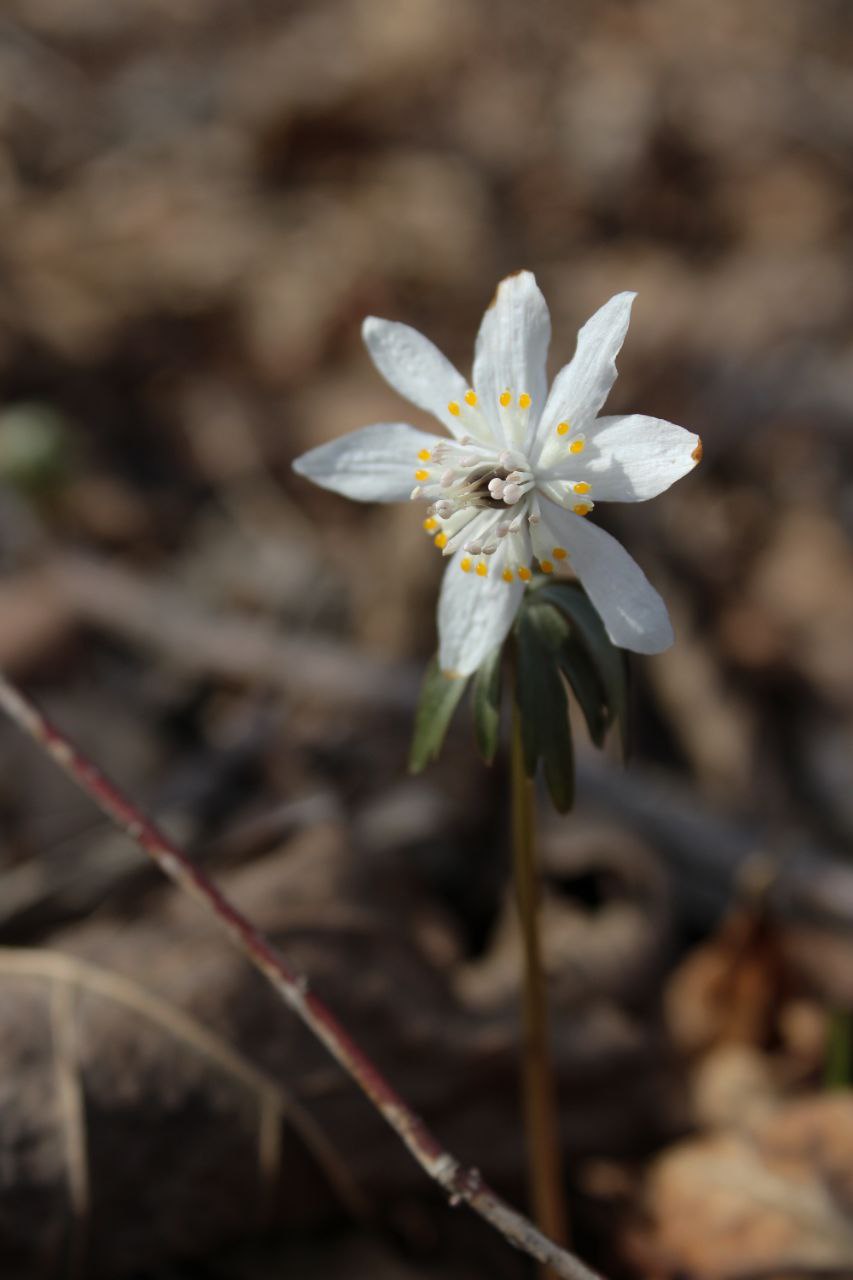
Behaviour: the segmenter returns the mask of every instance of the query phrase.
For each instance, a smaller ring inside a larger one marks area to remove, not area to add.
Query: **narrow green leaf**
[[[572,806],[574,791],[574,761],[566,689],[560,674],[558,653],[566,634],[565,623],[552,607],[529,603],[520,612],[516,626],[517,653],[516,672],[516,693],[521,719],[522,743],[526,773],[532,777],[541,758],[549,792],[557,811],[566,812]]]
[[[410,752],[409,767],[411,772],[418,773],[439,755],[450,722],[468,684],[468,677],[449,677],[439,669],[437,657],[433,657],[426,670],[416,711],[413,738]]]
[[[824,1015],[828,1018],[826,1051],[824,1070],[824,1089],[848,1089],[853,1081],[853,1029],[850,1012],[846,1009],[837,1008]]]
[[[481,755],[487,764],[492,764],[497,750],[500,722],[501,670],[502,645],[499,645],[483,662],[474,675],[472,691],[472,705],[476,742]]]
[[[610,715],[610,722],[618,721],[623,755],[627,754],[628,714],[627,670],[624,654],[608,637],[602,621],[580,584],[549,582],[536,590],[536,599],[553,604],[569,621],[577,638],[583,646],[598,673],[603,686]]]

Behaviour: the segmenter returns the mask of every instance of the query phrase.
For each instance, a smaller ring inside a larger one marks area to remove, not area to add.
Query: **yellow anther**
[[[483,577],[487,576],[488,570],[486,563],[481,561],[477,564],[476,569],[477,575]]]
[[[531,577],[531,570],[526,566],[522,566],[517,570],[519,579],[525,582],[529,581]]]
[[[414,478],[419,481],[425,481],[429,478],[429,474],[428,470],[424,469],[419,469],[414,472]]]
[[[434,544],[437,548],[442,549],[446,546],[448,540],[448,536],[444,531],[437,533],[434,539]]]
[[[500,395],[499,399],[500,405],[505,408],[511,404],[512,397],[510,390],[506,390]]]
[[[508,567],[503,570],[502,574],[502,578],[505,582],[509,583],[513,581],[513,570]]]
[[[521,409],[526,409],[530,407],[531,401],[530,395],[526,393],[522,393],[519,397],[518,404]]]
[[[472,407],[476,406],[477,402],[477,394],[470,388],[465,394],[465,400],[468,405]]]
[[[447,408],[449,413],[454,416],[459,416],[461,412],[460,406],[457,402],[453,401],[449,402]]]
[[[427,462],[430,460],[430,451],[426,449],[422,449],[417,456],[420,461]]]
[[[559,423],[556,429],[558,435],[565,436],[569,432],[570,428],[570,424],[564,421]]]
[[[470,558],[466,557],[461,560],[460,565],[461,570],[466,573],[470,572],[472,566],[472,562]]]
[[[574,513],[580,516],[586,516],[592,509],[590,505],[581,503],[574,506],[573,509]]]
[[[569,451],[573,454],[580,454],[583,450],[586,443],[582,440],[574,440],[569,447]]]
[[[552,552],[554,559],[561,561],[567,557],[567,549],[560,547],[554,547]]]
[[[575,493],[580,494],[586,494],[590,492],[591,486],[586,482],[577,482],[572,486]]]
[[[428,517],[423,522],[424,531],[431,532],[438,528],[438,522],[436,518],[432,517]]]
[[[547,560],[541,560],[540,565],[541,571],[546,574],[549,574],[553,572],[553,565],[551,561]]]

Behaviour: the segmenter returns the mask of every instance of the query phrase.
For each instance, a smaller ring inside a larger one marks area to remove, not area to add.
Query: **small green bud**
[[[66,475],[68,463],[68,425],[64,418],[48,405],[37,402],[22,402],[0,411],[0,481],[31,493],[43,491],[54,487]]]

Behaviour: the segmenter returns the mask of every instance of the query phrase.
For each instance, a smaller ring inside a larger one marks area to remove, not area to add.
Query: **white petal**
[[[495,424],[499,422],[499,397],[508,388],[515,398],[525,393],[531,397],[530,421],[537,421],[543,409],[547,393],[546,361],[551,331],[550,318],[547,305],[532,273],[521,271],[501,281],[491,304],[484,316],[476,340],[473,379],[482,410]]]
[[[467,386],[461,375],[432,342],[410,326],[368,316],[363,322],[362,335],[375,366],[390,385],[411,403],[435,416],[457,437],[466,432],[446,408],[450,402],[463,402]]]
[[[424,449],[431,450],[441,439],[404,424],[375,424],[344,436],[306,452],[293,462],[293,470],[323,487],[355,500],[389,502],[407,500],[415,486],[415,471],[424,465],[418,458],[418,453]]]
[[[635,292],[623,292],[613,297],[593,315],[579,331],[576,351],[572,361],[557,374],[540,421],[536,444],[538,450],[549,440],[559,422],[568,422],[574,432],[585,431],[604,403],[617,376],[615,360],[625,339]]]
[[[524,590],[524,584],[518,581],[506,583],[491,565],[487,577],[480,577],[474,572],[464,573],[459,566],[466,553],[461,549],[451,559],[444,574],[438,606],[439,660],[441,669],[447,673],[461,676],[468,675],[477,669],[491,650],[504,640],[516,615]]]
[[[543,517],[559,539],[559,544],[567,549],[569,566],[574,570],[603,621],[608,634],[615,645],[640,653],[658,653],[669,647],[674,638],[666,607],[637,564],[616,539],[588,520],[546,502],[543,506]]]
[[[591,497],[596,501],[636,502],[655,497],[692,470],[701,458],[701,443],[699,437],[667,421],[641,415],[603,417],[587,428],[586,448],[582,455],[566,458],[549,473],[556,478],[587,481],[591,486]]]

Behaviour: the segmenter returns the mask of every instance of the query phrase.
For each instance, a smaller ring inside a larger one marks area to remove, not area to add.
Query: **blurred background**
[[[424,422],[381,383],[359,341],[360,319],[371,312],[419,327],[467,372],[477,325],[500,277],[522,266],[534,270],[553,311],[552,372],[572,356],[577,327],[615,291],[639,291],[610,407],[674,420],[704,437],[703,466],[652,505],[595,512],[635,555],[668,602],[679,639],[669,654],[632,664],[633,758],[593,753],[578,725],[579,804],[565,821],[541,812],[546,941],[575,1245],[614,1280],[853,1275],[853,1110],[849,1098],[853,993],[853,469],[853,10],[841,0],[535,0],[280,0],[6,0],[0,16],[0,663],[271,932],[450,1147],[518,1201],[525,1199],[517,1088],[519,943],[508,897],[506,779],[479,764],[464,708],[440,764],[412,780],[405,763],[420,670],[435,647],[434,607],[441,566],[413,508],[362,507],[313,488],[289,471],[298,452],[375,420]],[[0,737],[0,1266],[3,1276],[216,1280],[526,1277],[528,1265],[466,1213],[451,1213],[367,1105],[221,938],[6,722]]]

